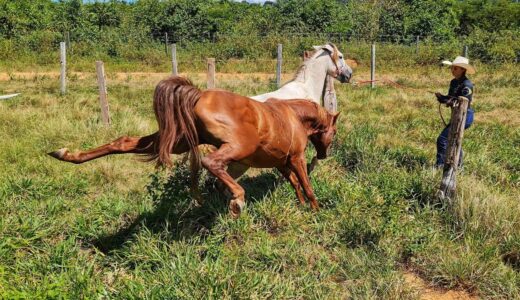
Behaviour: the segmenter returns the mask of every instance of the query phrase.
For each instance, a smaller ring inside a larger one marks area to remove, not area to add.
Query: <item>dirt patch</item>
[[[424,280],[414,273],[410,271],[406,271],[403,275],[405,282],[419,292],[419,299],[424,300],[475,300],[480,298],[471,295],[464,291],[450,290],[446,290],[429,286]]]

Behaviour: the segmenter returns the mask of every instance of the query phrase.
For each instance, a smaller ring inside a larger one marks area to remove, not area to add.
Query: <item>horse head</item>
[[[345,62],[343,54],[339,50],[334,44],[330,43],[322,46],[314,46],[316,58],[327,55],[330,59],[328,62],[327,74],[337,79],[342,83],[347,83],[350,81],[353,72],[350,66]]]
[[[325,159],[328,155],[328,150],[333,140],[337,130],[336,127],[337,120],[339,116],[339,112],[337,113],[331,113],[320,107],[320,109],[324,110],[326,115],[318,125],[316,128],[314,133],[310,135],[310,140],[314,146],[317,152],[317,159]]]

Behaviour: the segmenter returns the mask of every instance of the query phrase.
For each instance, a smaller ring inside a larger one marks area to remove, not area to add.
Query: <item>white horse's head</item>
[[[343,54],[339,50],[334,44],[330,43],[322,46],[312,46],[316,50],[312,57],[312,58],[319,59],[326,59],[327,66],[327,74],[337,79],[342,83],[348,83],[352,76],[352,70],[350,66],[345,62]]]

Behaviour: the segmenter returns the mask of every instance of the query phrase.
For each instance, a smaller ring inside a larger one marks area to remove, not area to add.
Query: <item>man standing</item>
[[[439,102],[451,108],[458,97],[466,97],[469,101],[465,127],[465,129],[469,128],[473,122],[474,116],[474,112],[471,106],[473,91],[473,84],[466,76],[466,74],[475,74],[475,68],[469,64],[469,59],[458,55],[453,62],[449,61],[442,61],[443,64],[450,66],[451,72],[454,78],[451,80],[448,95],[443,95],[437,92],[435,94]],[[437,140],[437,153],[435,166],[438,168],[442,168],[444,164],[448,141],[448,138],[450,123],[441,132]],[[459,162],[459,166],[462,166],[463,156],[462,147]]]

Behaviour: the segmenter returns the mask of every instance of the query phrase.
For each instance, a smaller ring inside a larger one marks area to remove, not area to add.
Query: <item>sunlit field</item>
[[[492,66],[476,64],[478,73],[471,77],[476,86],[474,98],[475,124],[464,133],[464,167],[458,176],[457,199],[452,207],[434,198],[442,173],[433,169],[436,139],[443,127],[435,98],[427,90],[446,92],[451,78],[448,70],[435,66],[378,66],[378,80],[375,90],[366,85],[336,84],[341,120],[331,156],[314,169],[311,180],[321,208],[318,213],[298,204],[291,186],[271,170],[253,170],[239,181],[246,191],[246,210],[237,221],[228,216],[226,196],[218,194],[213,177],[203,174],[200,184],[205,202],[199,207],[189,195],[189,171],[180,160],[173,170],[160,170],[137,155],[115,155],[79,165],[60,162],[45,154],[58,148],[85,149],[100,145],[123,135],[147,135],[157,129],[152,107],[153,88],[168,75],[167,60],[161,70],[107,65],[108,93],[112,125],[106,128],[101,120],[94,64],[76,67],[69,75],[68,94],[60,96],[57,68],[15,67],[0,74],[0,95],[21,92],[20,96],[0,102],[0,298],[106,298],[279,299],[418,299],[425,290],[406,279],[412,276],[440,294],[450,289],[468,297],[513,299],[520,296],[520,105],[519,98],[520,78],[517,65]],[[275,90],[273,72],[252,73],[253,68],[230,62],[217,63],[217,86],[247,96]],[[201,87],[205,87],[204,64],[190,67],[186,64],[179,69]],[[354,70],[354,81],[369,80],[369,69],[365,63]],[[290,80],[299,62],[296,57],[284,67],[284,81]],[[266,70],[274,70],[275,60],[263,63]],[[385,79],[400,83],[400,88],[385,83]],[[442,108],[446,119],[450,110]]]

